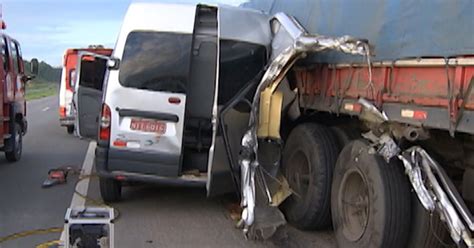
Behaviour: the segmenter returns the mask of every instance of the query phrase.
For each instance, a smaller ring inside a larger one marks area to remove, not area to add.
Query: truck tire
[[[10,150],[5,152],[5,156],[8,162],[15,162],[20,160],[21,159],[22,151],[22,139],[23,133],[20,124],[15,122],[12,126],[11,135],[12,135],[8,141],[9,143]]]
[[[412,195],[412,218],[410,236],[407,248],[432,248],[453,247],[457,247],[452,241],[450,237],[445,223],[441,221],[438,214],[431,214],[427,211],[424,208],[418,199],[415,193],[413,191]]]
[[[338,247],[373,248],[383,247],[390,248],[406,247],[410,231],[411,205],[411,197],[407,179],[403,171],[403,167],[394,160],[387,164],[382,157],[369,152],[369,145],[364,140],[356,140],[346,145],[340,155],[335,168],[332,187],[331,200],[332,219]]]
[[[121,190],[122,186],[120,182],[116,180],[110,178],[106,178],[100,177],[99,180],[99,184],[101,196],[104,202],[108,203],[113,202],[119,201],[121,198]]]
[[[66,129],[67,129],[67,133],[69,134],[73,134],[74,132],[74,126],[67,126]]]
[[[360,133],[359,131],[342,126],[332,126],[330,128],[336,138],[338,144],[342,151],[342,148],[353,140],[361,138],[360,137]]]
[[[283,153],[282,164],[283,172],[287,179],[291,187],[296,193],[289,197],[282,205],[282,209],[286,216],[287,220],[295,226],[301,229],[323,229],[329,227],[331,222],[330,215],[330,198],[332,175],[337,158],[339,149],[335,138],[332,132],[329,128],[319,125],[311,123],[306,123],[298,126],[292,130],[286,142]]]

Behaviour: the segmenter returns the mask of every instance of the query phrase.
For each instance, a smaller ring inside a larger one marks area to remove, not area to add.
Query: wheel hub
[[[287,172],[288,177],[290,186],[300,197],[304,197],[307,193],[311,182],[311,172],[309,160],[305,153],[302,151],[296,151],[291,158],[292,165]]]
[[[357,170],[351,170],[343,177],[341,189],[339,196],[340,213],[342,213],[342,225],[343,233],[350,241],[357,241],[362,237],[366,230],[368,224],[369,214],[369,197],[367,184],[361,173]]]

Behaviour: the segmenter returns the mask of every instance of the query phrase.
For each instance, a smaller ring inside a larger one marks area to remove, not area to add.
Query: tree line
[[[61,70],[63,70],[59,67],[54,67],[43,61],[42,60],[39,64],[38,76],[37,74],[36,77],[32,82],[33,83],[54,83],[59,84],[61,79]],[[27,75],[32,75],[31,66],[31,61],[24,60],[24,65],[25,71]]]

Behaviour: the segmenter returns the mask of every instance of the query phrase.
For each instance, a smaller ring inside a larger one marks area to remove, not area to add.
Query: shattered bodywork
[[[377,136],[370,132],[362,135],[363,137],[370,141],[374,151],[380,155],[387,161],[394,159],[399,159],[403,164],[411,185],[418,198],[425,209],[431,213],[437,212],[442,220],[446,223],[451,237],[456,244],[460,245],[464,242],[469,247],[474,247],[474,241],[470,233],[474,230],[474,221],[473,216],[452,182],[440,164],[420,146],[413,146],[403,150],[396,143],[390,131]],[[379,117],[381,121],[388,122],[389,120],[384,113],[368,102],[364,99],[360,99],[359,102],[364,102],[363,106],[366,110]]]
[[[261,181],[262,189],[267,197],[268,203],[272,204],[272,198],[263,175],[265,171],[259,163],[259,140],[273,140],[276,144],[280,143],[278,135],[277,137],[258,135],[259,123],[259,112],[264,111],[265,105],[260,105],[261,95],[263,91],[268,91],[273,94],[288,72],[297,60],[303,58],[309,53],[315,53],[327,50],[333,50],[348,54],[360,55],[370,57],[369,43],[365,40],[357,39],[349,36],[337,37],[335,38],[309,34],[295,19],[283,13],[278,13],[270,21],[271,28],[273,35],[271,55],[269,66],[259,84],[253,98],[248,129],[242,140],[241,154],[239,160],[239,164],[241,168],[242,208],[243,207],[242,219],[244,223],[244,232],[248,232],[249,228],[254,224],[256,216],[255,214],[256,202],[256,181]],[[279,120],[273,120],[272,121],[279,122]]]
[[[279,86],[296,61],[310,54],[328,50],[336,51],[347,54],[367,56],[369,83],[366,87],[371,87],[371,75],[370,48],[367,41],[347,36],[332,38],[319,35],[309,35],[295,19],[285,14],[274,15],[270,23],[273,36],[269,65],[258,86],[252,101],[250,118],[247,131],[242,139],[239,163],[241,168],[242,218],[244,232],[248,235],[253,235],[250,231],[257,221],[266,216],[260,212],[259,204],[263,201],[267,206],[276,206],[284,200],[292,192],[274,169],[279,167],[279,160],[272,164],[273,167],[263,166],[261,159],[262,154],[259,148],[262,144],[272,143],[276,146],[281,146],[281,139],[278,132],[270,131],[276,127],[268,123],[275,122],[279,123],[281,116],[276,109],[281,111],[281,96],[275,97]],[[370,141],[373,147],[373,152],[377,152],[387,161],[398,158],[403,164],[411,185],[425,209],[431,213],[438,212],[442,220],[446,222],[452,239],[458,244],[464,243],[471,248],[474,244],[470,233],[474,230],[473,218],[453,184],[440,165],[422,148],[417,145],[404,150],[394,141],[394,130],[389,130],[381,134],[376,135],[370,131],[362,136]],[[358,102],[362,107],[361,120],[379,125],[391,122],[386,114],[364,98],[360,98]],[[277,192],[272,192],[266,179],[278,182],[281,186]],[[272,219],[274,225],[281,225],[282,221]],[[279,202],[274,202],[277,197]],[[274,106],[278,105],[279,109]]]

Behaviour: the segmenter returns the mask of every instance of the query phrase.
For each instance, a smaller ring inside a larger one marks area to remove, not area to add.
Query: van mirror
[[[30,65],[31,67],[30,69],[33,75],[38,75],[39,69],[39,64],[37,59],[35,58],[34,57],[31,61]]]
[[[109,70],[115,70],[119,69],[120,60],[117,58],[109,58],[107,61],[107,66]]]

